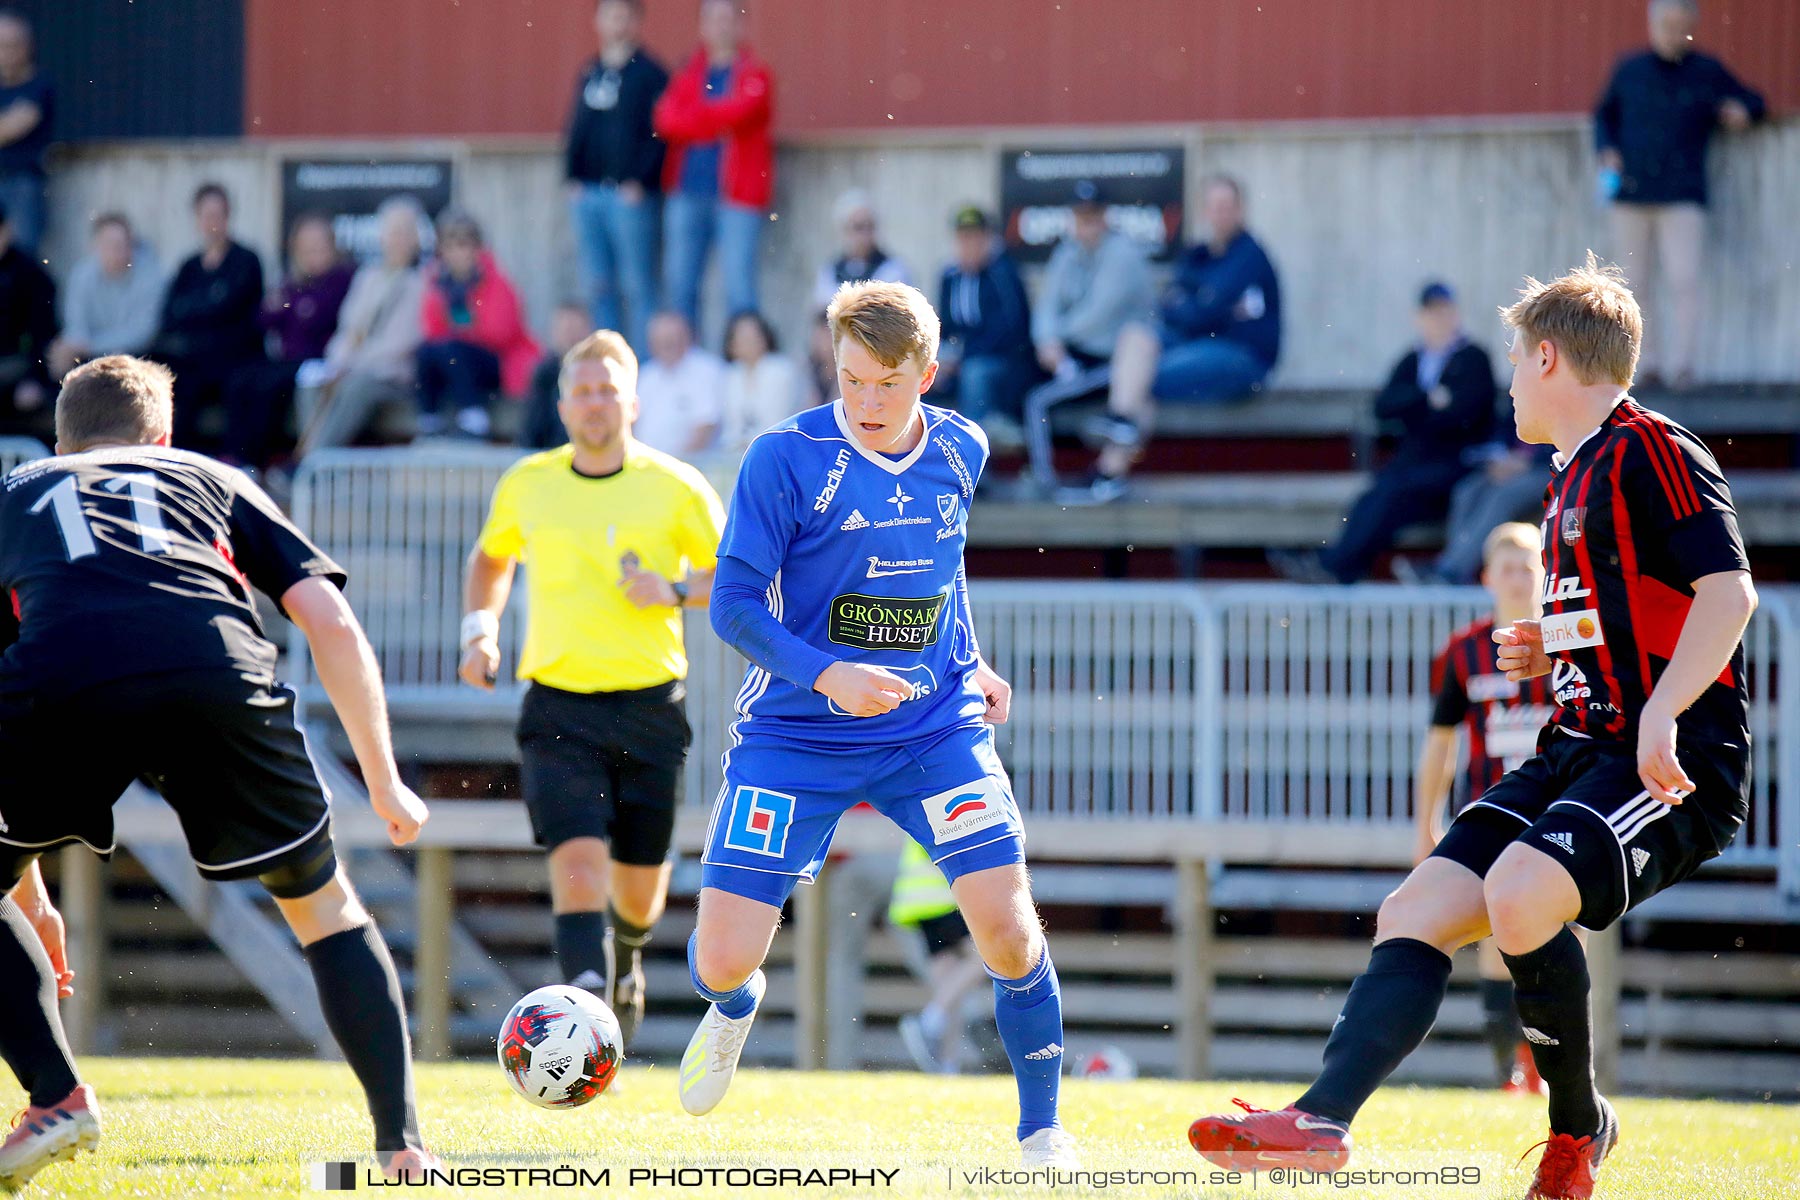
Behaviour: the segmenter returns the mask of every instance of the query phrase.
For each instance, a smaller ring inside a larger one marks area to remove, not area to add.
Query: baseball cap
[[[1082,179],[1075,183],[1073,189],[1073,207],[1103,207],[1106,201],[1099,183],[1091,179]]]
[[[954,230],[986,230],[990,228],[990,223],[986,213],[979,206],[967,205],[957,210],[952,221]]]
[[[1448,284],[1441,281],[1431,281],[1424,286],[1420,293],[1418,305],[1422,308],[1441,303],[1455,303],[1455,294]]]

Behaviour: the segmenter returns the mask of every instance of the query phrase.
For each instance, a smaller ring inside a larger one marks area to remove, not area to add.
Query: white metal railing
[[[1412,771],[1429,710],[1429,665],[1448,633],[1480,612],[1485,601],[1478,589],[978,580],[970,588],[983,649],[1016,689],[1012,720],[996,734],[1026,811],[1072,817],[1402,824],[1410,820]],[[503,677],[494,694],[458,686],[456,675],[461,565],[478,531],[495,480],[518,453],[490,448],[325,451],[307,459],[296,482],[296,519],[351,572],[351,597],[377,648],[397,714],[512,721],[521,689],[511,675],[522,629],[523,589],[517,589],[502,629]],[[1752,817],[1725,861],[1755,868],[1778,867],[1787,894],[1800,896],[1800,626],[1793,591],[1770,587],[1746,637],[1754,757]],[[685,798],[692,804],[711,803],[744,663],[694,613],[689,619],[690,717],[696,733]],[[316,700],[301,638],[292,643],[302,695]]]
[[[0,437],[0,477],[4,475],[22,463],[49,456],[51,451],[39,441],[26,437]]]

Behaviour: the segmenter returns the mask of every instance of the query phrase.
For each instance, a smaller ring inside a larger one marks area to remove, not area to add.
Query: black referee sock
[[[66,1098],[79,1084],[59,1014],[55,973],[39,937],[14,900],[0,892],[0,1055],[29,1094],[31,1105],[45,1108]]]
[[[385,942],[372,922],[328,936],[303,948],[317,985],[326,1022],[363,1088],[374,1124],[376,1151],[387,1152],[420,1147],[409,1039],[400,982]]]
[[[1323,1053],[1324,1068],[1312,1087],[1293,1104],[1303,1112],[1349,1125],[1365,1102],[1411,1052],[1421,1044],[1434,1023],[1446,993],[1451,970],[1451,959],[1434,947],[1415,939],[1396,938],[1375,945],[1367,970],[1354,981]]]
[[[617,978],[634,974],[641,968],[642,951],[652,937],[652,927],[637,925],[627,920],[613,907],[609,913],[611,928],[610,934],[615,954],[614,971],[609,976],[609,987],[613,985]]]
[[[1503,1086],[1511,1082],[1518,1046],[1523,1034],[1514,998],[1514,985],[1510,979],[1496,980],[1483,978],[1479,984],[1484,1014],[1484,1031],[1494,1057],[1499,1082]]]
[[[1601,1126],[1598,1094],[1594,1084],[1589,972],[1584,950],[1574,931],[1567,926],[1540,948],[1521,955],[1502,954],[1515,982],[1517,1008],[1539,1072],[1549,1087],[1549,1119],[1551,1131],[1581,1137],[1595,1134]]]
[[[564,981],[596,993],[603,991],[609,979],[609,968],[606,945],[607,933],[607,915],[601,911],[555,913],[553,939],[558,965]]]

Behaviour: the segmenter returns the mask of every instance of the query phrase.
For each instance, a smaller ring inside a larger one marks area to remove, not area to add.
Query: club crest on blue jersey
[[[788,832],[792,824],[795,796],[746,785],[738,787],[733,797],[724,843],[727,848],[774,858],[784,857]]]

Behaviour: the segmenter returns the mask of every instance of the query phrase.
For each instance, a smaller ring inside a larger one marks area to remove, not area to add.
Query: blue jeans
[[[977,355],[964,358],[951,380],[952,386],[943,400],[952,403],[964,416],[979,422],[994,413],[1017,420],[1021,419],[1024,392],[1037,378],[1033,363],[1013,356],[1001,355]]]
[[[647,325],[658,304],[655,256],[659,216],[656,200],[648,195],[636,204],[624,200],[616,184],[581,184],[570,203],[571,220],[575,235],[581,284],[594,327],[622,331],[640,356],[647,353]]]
[[[28,254],[40,248],[45,231],[47,206],[45,177],[34,173],[0,173],[0,204],[4,204],[7,220],[13,231],[12,243]]]
[[[467,410],[485,410],[500,386],[500,367],[498,358],[484,347],[457,340],[421,343],[416,354],[418,406],[420,413],[434,418],[447,408],[459,412]]]
[[[1220,338],[1206,337],[1191,342],[1165,343],[1151,391],[1158,400],[1207,404],[1225,403],[1244,398],[1262,384],[1271,369],[1243,345]]]
[[[728,315],[758,308],[757,265],[758,245],[767,216],[764,210],[713,197],[698,196],[677,191],[667,195],[664,208],[664,298],[667,305],[684,314],[697,332],[699,328],[699,296],[709,251],[717,240]]]

